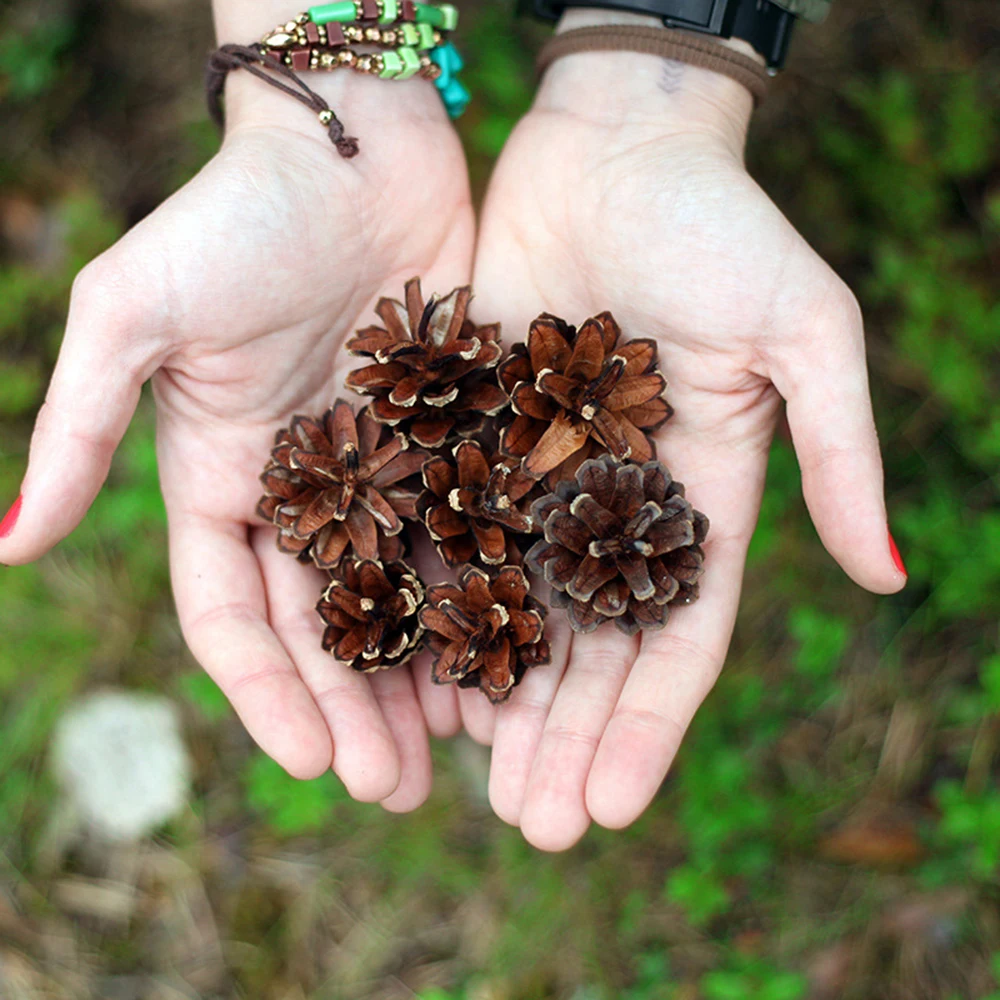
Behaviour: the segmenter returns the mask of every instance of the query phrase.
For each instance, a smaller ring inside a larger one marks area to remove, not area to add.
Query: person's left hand
[[[861,314],[850,291],[808,246],[747,174],[741,159],[751,96],[736,83],[707,71],[667,64],[655,57],[615,53],[570,57],[550,68],[535,106],[511,138],[492,183],[481,228],[475,283],[479,318],[501,319],[507,341],[523,337],[532,318],[546,309],[575,324],[607,308],[630,337],[655,337],[675,416],[656,434],[660,458],[688,489],[687,496],[711,521],[699,602],[675,611],[666,629],[630,639],[608,624],[592,634],[572,635],[561,610],[548,615],[554,663],[530,671],[508,705],[496,712],[474,691],[460,696],[465,726],[476,739],[493,745],[489,798],[500,818],[519,826],[532,845],[563,850],[581,837],[592,820],[615,829],[635,820],[655,795],[694,713],[711,688],[723,664],[737,609],[746,550],[757,519],[770,441],[784,397],[803,476],[803,488],[814,522],[827,549],[857,583],[881,594],[899,590],[906,578],[891,555],[883,496],[881,464],[868,391]]]

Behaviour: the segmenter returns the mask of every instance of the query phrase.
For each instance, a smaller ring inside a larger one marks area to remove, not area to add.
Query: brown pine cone
[[[573,479],[559,484],[556,492],[534,502],[531,511],[545,534],[525,555],[528,568],[544,577],[553,586],[552,606],[567,607],[571,626],[577,632],[591,632],[610,618],[625,634],[634,634],[640,629],[662,629],[667,623],[670,604],[689,604],[698,598],[698,579],[704,570],[701,545],[708,531],[708,519],[683,498],[683,485],[672,481],[665,467],[657,462],[619,464],[612,456],[585,461]]]
[[[610,452],[615,458],[643,463],[655,457],[655,446],[649,435],[667,420],[673,411],[662,395],[666,382],[658,370],[656,342],[644,338],[620,342],[621,332],[611,313],[605,312],[586,321],[578,330],[558,318],[545,313],[531,324],[526,345],[517,345],[498,369],[499,382],[510,397],[515,418],[503,431],[500,445],[502,453],[522,460],[523,471],[537,479],[544,476],[550,488],[572,477],[585,459]]]
[[[419,624],[418,611],[424,600],[424,587],[412,568],[401,561],[388,562],[384,566],[374,561],[350,559],[341,565],[340,578],[332,581],[317,606],[317,611],[327,626],[323,638],[323,649],[354,669],[366,673],[398,666],[408,661],[420,647],[424,628]]]
[[[528,668],[550,662],[549,643],[542,637],[546,607],[529,595],[529,583],[519,567],[505,566],[492,579],[482,570],[466,565],[458,572],[458,586],[447,584],[428,587],[426,604],[419,614],[421,624],[428,630],[427,642],[437,655],[431,678],[438,684],[457,683],[462,687],[479,687],[494,704],[505,702]]]
[[[354,391],[375,397],[369,408],[377,421],[397,427],[420,446],[437,449],[456,436],[470,436],[481,431],[486,416],[493,416],[507,405],[506,395],[486,376],[502,357],[498,324],[477,327],[466,315],[472,292],[468,286],[456,289],[444,298],[433,297],[425,304],[417,277],[405,283],[405,304],[383,297],[375,308],[386,327],[370,327],[359,331],[346,347],[351,355],[374,358],[376,363],[352,371],[345,384]]]
[[[503,565],[511,556],[518,562],[520,557],[508,534],[528,534],[532,529],[532,518],[516,506],[536,485],[536,481],[498,460],[491,463],[480,443],[463,440],[453,451],[454,458],[434,457],[425,462],[422,473],[425,490],[417,499],[417,514],[425,523],[443,561],[450,569],[472,561],[477,554],[487,565]]]
[[[420,450],[408,450],[408,441],[400,434],[390,434],[364,411],[356,419],[351,405],[340,399],[319,421],[296,415],[289,428],[278,433],[270,461],[261,477],[266,492],[257,505],[257,514],[279,526],[278,546],[281,550],[313,561],[320,569],[335,569],[349,550],[361,560],[397,559],[404,553],[399,535],[405,518],[415,519],[417,490],[403,481],[416,474],[429,456]]]

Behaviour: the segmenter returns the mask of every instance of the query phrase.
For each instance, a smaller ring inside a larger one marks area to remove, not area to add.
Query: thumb
[[[11,565],[27,563],[41,556],[78,526],[105,480],[113,455],[135,411],[142,385],[157,367],[163,350],[162,319],[146,294],[145,281],[137,281],[116,247],[81,270],[74,284],[64,340],[46,398],[38,416],[31,441],[28,466],[19,497],[0,526],[0,563]]]
[[[836,294],[809,318],[809,328],[796,331],[794,352],[774,362],[771,379],[787,403],[787,416],[802,476],[803,492],[809,512],[825,547],[855,582],[876,593],[895,593],[905,584],[906,574],[889,532],[884,496],[882,463],[868,384],[863,325],[859,306],[846,286],[838,286]]]

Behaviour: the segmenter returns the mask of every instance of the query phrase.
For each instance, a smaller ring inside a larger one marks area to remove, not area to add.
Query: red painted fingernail
[[[903,575],[908,575],[906,568],[890,529],[888,533],[889,548],[896,567]]]
[[[5,539],[13,532],[21,511],[23,499],[20,494],[13,505],[0,523],[0,539]]]

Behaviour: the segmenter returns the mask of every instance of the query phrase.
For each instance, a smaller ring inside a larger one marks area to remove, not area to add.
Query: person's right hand
[[[0,563],[21,564],[38,558],[76,527],[100,489],[146,380],[152,378],[157,405],[160,476],[168,514],[173,585],[183,631],[195,656],[220,686],[259,745],[296,777],[313,777],[332,766],[354,797],[406,811],[422,802],[430,788],[430,759],[422,701],[433,732],[447,734],[459,726],[456,693],[419,682],[405,669],[368,678],[339,663],[320,648],[321,622],[313,609],[322,589],[322,575],[275,550],[275,532],[254,517],[260,490],[258,479],[278,429],[295,413],[320,414],[343,391],[343,376],[353,362],[341,348],[354,329],[375,320],[370,311],[380,294],[400,296],[405,279],[422,274],[426,291],[445,291],[469,279],[474,227],[463,152],[433,86],[423,79],[390,84],[341,71],[319,85],[362,146],[354,160],[341,159],[312,113],[244,73],[232,74],[227,87],[229,130],[222,150],[195,179],[78,275],[61,354],[33,436],[20,516],[0,545]]]

